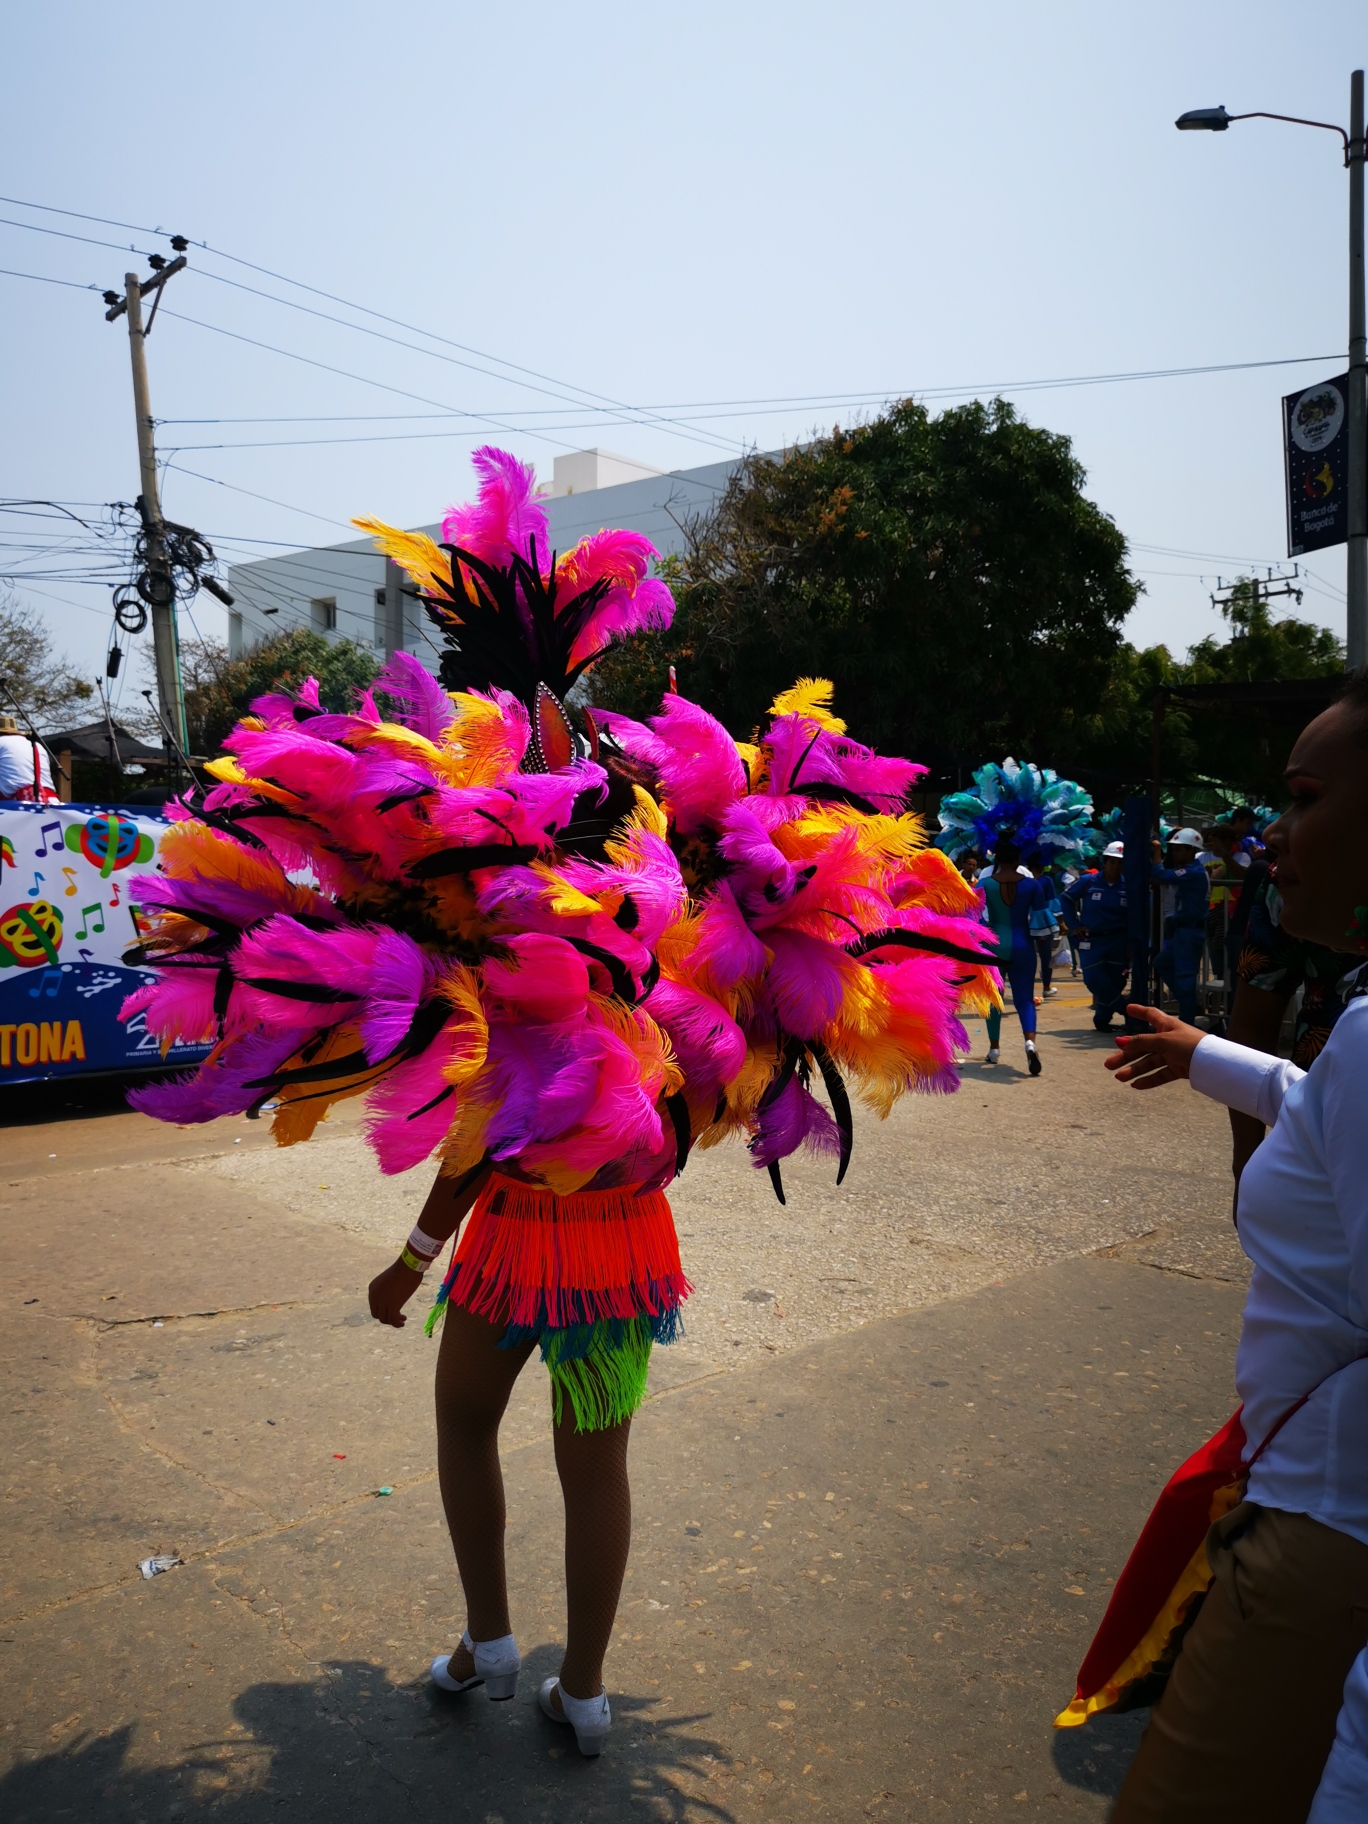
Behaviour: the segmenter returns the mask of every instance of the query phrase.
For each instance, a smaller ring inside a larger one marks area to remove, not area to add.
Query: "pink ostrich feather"
[[[373,1087],[367,1097],[366,1133],[384,1174],[394,1175],[410,1169],[429,1157],[445,1137],[459,1109],[458,1097],[442,1073],[451,1049],[449,1034],[452,1023],[418,1056],[398,1064]]]
[[[505,955],[488,957],[482,966],[483,1000],[488,1017],[548,1021],[555,1024],[578,1019],[587,1001],[589,989],[588,965],[579,951],[559,937],[537,933],[520,933],[501,942]]]
[[[636,921],[630,928],[633,938],[650,948],[679,915],[685,903],[686,890],[677,860],[666,840],[639,826],[630,830],[620,843],[626,859],[616,863],[597,863],[569,860],[559,870],[565,878],[590,896],[615,891],[630,897]]]
[[[358,1024],[367,1061],[376,1062],[391,1055],[408,1035],[420,1003],[429,995],[438,971],[438,963],[407,935],[382,927],[375,929],[375,942],[365,983],[365,1006]]]
[[[881,811],[901,810],[908,788],[927,772],[926,766],[897,758],[877,755],[871,748],[825,730],[801,714],[777,718],[764,740],[770,754],[768,791],[773,795],[802,794],[825,785],[837,786],[875,803]]]
[[[645,1003],[646,1010],[666,1034],[684,1074],[687,1089],[714,1095],[733,1080],[744,1065],[747,1047],[745,1033],[712,996],[688,984],[664,979],[657,983]]]
[[[519,1158],[530,1145],[554,1142],[588,1113],[598,1092],[598,1048],[586,1022],[556,1026],[533,1022],[491,1022],[488,1045],[488,1080],[499,1102],[486,1135],[494,1158]]]
[[[864,966],[832,943],[794,931],[781,928],[768,931],[766,940],[772,954],[765,987],[783,1029],[803,1039],[814,1039],[839,1011],[847,989]]]
[[[688,836],[707,824],[717,825],[727,810],[747,791],[747,775],[735,743],[720,722],[683,696],[667,695],[660,715],[653,719],[652,728],[668,752],[659,764],[660,779],[678,830]]]
[[[218,1028],[214,1005],[218,968],[213,962],[199,965],[184,964],[163,968],[156,981],[137,989],[123,1001],[118,1018],[125,1022],[141,1011],[146,1013],[145,1028],[164,1044],[177,1042],[200,1043],[213,1039]]]
[[[597,1052],[593,1100],[571,1129],[564,1130],[541,1144],[533,1142],[524,1149],[522,1159],[528,1169],[536,1171],[553,1166],[574,1171],[592,1172],[618,1158],[624,1151],[642,1148],[654,1150],[662,1140],[662,1124],[651,1097],[644,1091],[639,1060],[630,1047],[612,1031],[600,1025],[593,1034]]]
[[[267,693],[251,701],[250,712],[271,726],[296,726],[295,708],[297,703],[317,713],[322,710],[319,688],[316,678],[307,677],[295,695],[279,692]]]
[[[514,553],[528,559],[532,538],[536,538],[538,567],[545,573],[549,568],[547,512],[534,498],[535,469],[494,446],[482,446],[473,452],[471,460],[480,483],[476,501],[449,508],[442,522],[442,542],[460,547],[491,564],[506,567]]]
[[[764,800],[746,799],[732,806],[726,815],[719,847],[723,855],[734,867],[733,885],[738,889],[738,901],[749,911],[751,902],[759,895],[761,906],[767,908],[793,893],[798,870],[774,843],[760,807]]]
[[[697,939],[691,957],[691,965],[704,971],[710,981],[723,991],[736,988],[743,980],[761,975],[768,960],[768,952],[747,921],[728,882],[722,880],[709,894],[703,905],[697,924]]]
[[[662,580],[647,577],[646,569],[658,551],[644,535],[627,529],[602,530],[584,539],[558,562],[557,575],[563,584],[561,593],[566,602],[599,581],[610,585],[571,647],[570,664],[582,664],[616,640],[647,630],[669,628],[676,608],[669,587]]]

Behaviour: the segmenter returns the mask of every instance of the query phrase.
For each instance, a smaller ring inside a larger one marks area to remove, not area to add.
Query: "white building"
[[[234,658],[287,628],[309,627],[326,636],[350,639],[386,657],[398,647],[410,652],[436,672],[442,639],[417,598],[400,586],[407,582],[399,568],[376,552],[369,537],[360,539],[230,566],[228,584],[236,604],[229,614],[229,652]],[[542,497],[548,513],[551,549],[563,554],[585,536],[604,527],[633,529],[649,537],[663,556],[683,548],[683,523],[715,502],[736,465],[733,460],[666,474],[604,451],[588,450],[555,457],[553,481]],[[440,540],[440,523],[420,528]]]

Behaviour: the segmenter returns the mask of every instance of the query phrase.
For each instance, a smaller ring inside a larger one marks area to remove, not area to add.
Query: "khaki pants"
[[[1304,1824],[1334,1738],[1345,1678],[1368,1638],[1368,1546],[1310,1518],[1245,1502],[1212,1527],[1206,1544],[1215,1580],[1183,1645],[1166,1691],[1155,1706],[1112,1816],[1113,1824],[1212,1824],[1212,1820],[1239,1820],[1239,1824]]]

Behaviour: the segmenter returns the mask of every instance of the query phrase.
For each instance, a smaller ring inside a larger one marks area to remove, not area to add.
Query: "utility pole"
[[[1352,72],[1350,132],[1346,152],[1350,198],[1349,243],[1349,342],[1347,567],[1347,663],[1351,673],[1368,664],[1368,393],[1368,344],[1365,339],[1365,259],[1364,236],[1365,118],[1363,69]]]
[[[180,256],[168,264],[163,263],[146,282],[135,273],[126,273],[124,299],[106,293],[110,306],[105,319],[112,322],[119,314],[127,314],[132,371],[141,489],[138,501],[146,553],[146,569],[139,581],[139,592],[147,601],[151,611],[158,696],[163,727],[170,731],[181,753],[189,751],[175,616],[175,584],[166,549],[166,530],[160,507],[145,347],[166,280],[186,266],[185,241],[177,235],[172,242]],[[147,325],[143,323],[142,300],[150,293],[156,294]],[[168,752],[168,760],[179,772],[179,761],[174,752]]]
[[[1262,580],[1252,574],[1227,586],[1219,577],[1217,591],[1210,594],[1212,606],[1228,616],[1231,606],[1241,590],[1250,597],[1255,617],[1262,605],[1277,597],[1293,598],[1299,607],[1303,599],[1303,591],[1299,584],[1299,565],[1294,565],[1291,578],[1282,573],[1275,578],[1270,567],[1266,580]]]

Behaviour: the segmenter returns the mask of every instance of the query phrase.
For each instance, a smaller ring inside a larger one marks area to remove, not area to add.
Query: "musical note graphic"
[[[83,962],[89,962],[93,960],[93,952],[86,948],[79,949],[78,954]]]
[[[45,993],[48,998],[56,998],[61,986],[62,972],[60,968],[45,968],[41,977],[28,991],[29,998],[39,998],[40,993]]]
[[[30,897],[36,897],[38,893],[38,884],[45,880],[45,876],[39,871],[35,870],[33,883],[28,890]]]
[[[40,826],[40,846],[34,852],[35,856],[40,857],[46,856],[49,852],[45,839],[49,831],[56,833],[58,840],[52,847],[60,850],[63,846],[62,837],[62,825],[56,820]]]
[[[109,902],[110,909],[117,908],[120,903],[119,890],[119,883],[116,877],[113,883],[112,897]]]
[[[96,902],[91,905],[83,907],[81,911],[82,927],[76,934],[77,939],[84,939],[88,936],[87,922],[91,914],[97,914],[98,920],[94,928],[97,933],[102,934],[105,929],[103,902]]]
[[[69,883],[64,889],[65,896],[75,896],[77,892],[76,877],[75,870],[69,867],[62,867],[61,872],[67,878]]]

